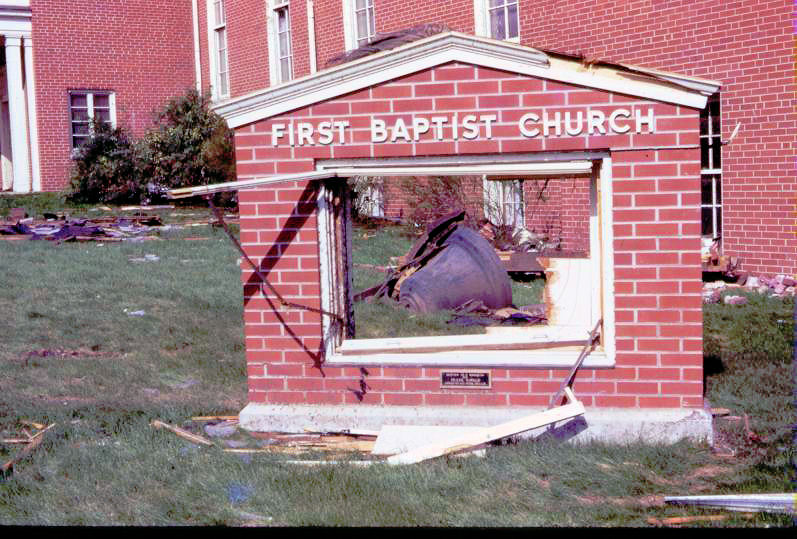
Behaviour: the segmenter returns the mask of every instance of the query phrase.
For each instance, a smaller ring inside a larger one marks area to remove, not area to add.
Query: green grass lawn
[[[737,452],[733,458],[719,458],[707,447],[684,442],[669,446],[636,444],[571,446],[543,440],[491,448],[484,458],[439,459],[409,466],[356,468],[336,466],[321,469],[290,466],[282,455],[236,455],[222,452],[219,446],[201,447],[148,425],[153,418],[190,427],[192,415],[235,414],[246,404],[241,288],[237,253],[220,231],[199,227],[163,234],[161,242],[90,244],[0,241],[0,438],[19,431],[23,420],[57,424],[40,448],[0,483],[0,525],[131,525],[550,526],[645,526],[648,517],[727,513],[729,519],[705,526],[789,526],[790,517],[760,514],[749,519],[737,514],[662,506],[663,495],[789,491],[792,487],[794,450],[787,432],[794,419],[790,342],[793,303],[762,299],[762,306],[708,306],[706,321],[711,368],[707,386],[712,405],[729,407],[735,415],[749,414],[751,427],[764,443],[749,443],[739,422],[719,422],[724,441]],[[744,341],[744,331],[729,331],[743,324],[747,316],[758,319],[756,330],[766,334],[772,345],[753,359],[745,355],[758,341]],[[158,254],[158,262],[133,263],[129,258]],[[0,463],[18,449],[0,443]],[[186,241],[185,236],[202,236],[209,240]],[[127,312],[146,311],[143,317],[128,316]]]

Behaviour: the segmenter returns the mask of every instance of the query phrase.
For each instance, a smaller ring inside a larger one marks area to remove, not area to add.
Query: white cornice
[[[538,50],[516,44],[452,32],[446,32],[327,69],[311,75],[217,104],[215,110],[234,128],[337,97],[404,76],[451,62],[457,62],[496,69],[664,102],[698,108],[705,107],[706,96],[718,89],[719,83],[670,74],[656,73],[622,66],[593,68],[586,67],[576,59],[553,58]]]

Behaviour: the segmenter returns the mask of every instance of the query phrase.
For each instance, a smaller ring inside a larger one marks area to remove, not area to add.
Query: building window
[[[343,0],[344,30],[345,44],[346,50],[351,50],[368,43],[376,36],[375,25],[375,13],[373,0]]]
[[[95,121],[115,126],[115,101],[113,92],[97,92],[75,91],[69,93],[71,122],[71,137],[73,149],[79,147],[91,137],[92,122]]]
[[[721,236],[722,228],[721,185],[722,172],[721,167],[721,142],[719,93],[709,98],[707,105],[701,112],[700,119],[701,177],[701,206],[702,236],[716,239]]]
[[[495,225],[500,226],[510,226],[516,229],[524,227],[524,212],[525,204],[523,194],[523,179],[507,180],[496,180],[484,178],[483,182],[484,200],[484,210],[485,218]]]
[[[518,0],[474,0],[475,29],[477,35],[485,36],[500,40],[519,41],[519,27]]]
[[[293,76],[290,17],[288,0],[269,0],[268,44],[270,53],[270,72],[271,84],[277,84],[291,80]]]
[[[229,80],[228,51],[226,29],[226,21],[224,0],[212,0],[212,16],[210,17],[213,38],[212,57],[213,80],[214,84],[213,92],[215,99],[229,96]]]

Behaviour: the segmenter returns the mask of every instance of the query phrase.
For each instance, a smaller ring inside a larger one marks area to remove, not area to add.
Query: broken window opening
[[[366,281],[362,277],[362,260],[358,258],[356,244],[375,234],[380,229],[354,226],[342,203],[351,205],[343,182],[328,181],[323,184],[319,198],[319,225],[322,259],[322,304],[330,306],[337,313],[346,313],[347,328],[335,328],[325,319],[327,360],[336,363],[435,364],[441,361],[474,362],[479,351],[501,350],[499,363],[553,365],[566,360],[584,339],[584,335],[600,317],[611,291],[605,284],[610,273],[611,245],[606,243],[608,220],[597,218],[602,208],[610,209],[611,205],[599,189],[598,176],[594,174],[587,178],[580,178],[586,189],[586,196],[589,202],[585,212],[588,230],[581,253],[543,257],[548,278],[546,297],[550,305],[546,309],[552,324],[522,328],[498,327],[489,333],[481,328],[479,333],[462,335],[439,335],[362,338],[362,312],[352,299]],[[575,182],[575,177],[553,178],[523,177],[525,197],[531,187],[550,186],[553,180]],[[401,323],[419,316],[409,311],[394,310],[394,319]],[[611,353],[595,356],[605,364],[613,364],[613,341],[609,346]],[[378,264],[372,264],[376,280],[380,279]],[[492,362],[482,354],[481,361]],[[613,314],[606,319],[613,325]],[[541,363],[539,353],[544,353],[545,358]],[[613,330],[606,337],[613,339]],[[481,185],[483,177],[476,177]],[[600,168],[608,175],[605,166]],[[352,237],[355,245],[352,251]]]

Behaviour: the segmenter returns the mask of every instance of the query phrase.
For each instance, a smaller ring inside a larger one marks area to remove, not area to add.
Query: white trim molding
[[[595,65],[587,69],[579,59],[549,55],[539,50],[504,41],[500,41],[453,32],[446,32],[323,70],[278,86],[229,100],[216,106],[215,110],[226,119],[230,127],[235,128],[356,91],[406,75],[452,62],[457,62],[496,69],[592,88],[700,109],[704,107],[708,96],[719,88],[720,83],[680,76],[656,74],[630,70],[617,66]]]
[[[467,157],[460,157],[458,164],[435,163],[436,158],[421,159],[413,165],[396,166],[395,161],[377,159],[363,160],[360,168],[355,160],[336,162],[331,160],[316,164],[320,172],[335,173],[335,177],[344,177],[357,174],[386,176],[403,175],[456,175],[481,173],[498,176],[517,175],[569,176],[578,174],[591,176],[590,255],[587,281],[593,293],[588,301],[590,325],[603,318],[601,347],[590,354],[583,366],[593,368],[612,368],[615,362],[612,211],[611,160],[602,153],[595,153],[591,159],[575,159],[565,154],[549,155],[546,160],[530,159],[526,162],[503,162],[500,155],[476,157],[472,164]],[[590,327],[557,324],[532,328],[521,336],[515,334],[421,337],[390,339],[340,339],[332,319],[326,315],[321,317],[327,365],[339,366],[447,366],[549,368],[566,368],[572,366],[580,352],[579,342],[586,342]],[[336,273],[330,265],[341,258],[336,254],[335,240],[326,232],[335,229],[327,189],[322,183],[318,196],[318,218],[321,286],[321,308],[327,312],[335,312],[335,298],[341,296],[340,286],[347,286],[336,281]]]

